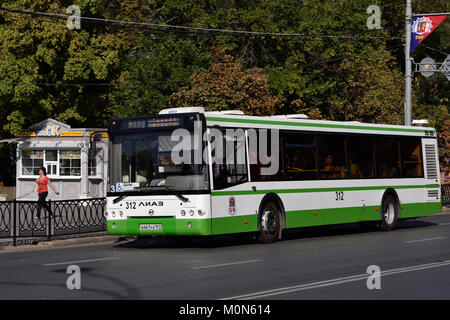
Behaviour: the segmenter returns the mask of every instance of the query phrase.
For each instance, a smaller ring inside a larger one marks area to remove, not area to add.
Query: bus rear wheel
[[[381,222],[380,226],[382,230],[389,231],[394,230],[396,226],[399,215],[399,206],[394,196],[390,194],[385,196],[382,203],[381,210]]]
[[[278,237],[280,230],[280,212],[277,206],[272,202],[268,202],[270,203],[265,204],[260,214],[259,219],[259,228],[258,241],[264,243],[270,243],[276,241]]]

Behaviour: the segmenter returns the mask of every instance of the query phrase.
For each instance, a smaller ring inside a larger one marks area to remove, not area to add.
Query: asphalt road
[[[0,299],[231,299],[450,299],[450,213],[411,221],[401,221],[397,230],[392,232],[368,231],[356,225],[347,225],[297,230],[288,233],[285,240],[267,245],[254,243],[246,239],[225,237],[195,241],[189,246],[176,245],[171,239],[157,239],[146,241],[135,241],[27,251],[0,252]],[[81,269],[81,290],[69,290],[65,284],[69,276],[66,271],[69,265],[78,265]],[[381,270],[380,289],[369,290],[367,286],[368,278],[367,267],[377,265]]]

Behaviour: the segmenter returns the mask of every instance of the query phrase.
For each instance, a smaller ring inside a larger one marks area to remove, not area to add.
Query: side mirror
[[[102,134],[93,134],[90,139],[89,157],[92,159],[96,158],[95,157],[96,149],[96,142],[101,141],[102,137]]]
[[[93,140],[96,142],[101,141],[102,137],[102,134],[100,133],[96,134],[93,135]]]
[[[91,140],[89,151],[89,157],[90,159],[94,159],[95,157],[96,146],[96,142],[94,139],[92,142]]]

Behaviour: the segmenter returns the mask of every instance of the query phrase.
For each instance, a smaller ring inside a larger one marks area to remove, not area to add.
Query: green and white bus
[[[440,189],[437,138],[435,129],[427,127],[414,127],[345,122],[310,120],[300,115],[268,116],[246,116],[241,111],[206,112],[201,107],[164,109],[157,115],[110,120],[108,132],[110,138],[109,169],[106,215],[108,235],[165,236],[204,236],[243,233],[256,233],[260,242],[271,242],[281,238],[283,229],[359,222],[376,224],[383,230],[393,230],[398,220],[427,216],[440,212],[442,207]],[[175,162],[171,156],[179,141],[172,136],[177,128],[193,134],[200,132],[202,139],[194,139],[183,146],[193,147],[178,154],[185,156],[202,151],[193,164]],[[248,146],[254,136],[260,149],[267,142],[268,153],[277,164],[274,174],[260,174],[273,163],[262,162]],[[211,133],[224,132],[223,144],[232,143],[235,152],[222,155],[213,149]],[[228,138],[227,131],[244,133],[244,139]],[[265,132],[277,132],[271,136],[272,145],[259,134]],[[213,158],[223,157],[221,164],[216,164]],[[243,155],[244,161],[238,162],[239,154]]]

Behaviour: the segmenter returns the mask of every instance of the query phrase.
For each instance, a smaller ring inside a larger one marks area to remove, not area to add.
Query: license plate
[[[162,230],[162,224],[141,224],[140,226],[140,230],[143,231],[149,231],[158,230]]]

